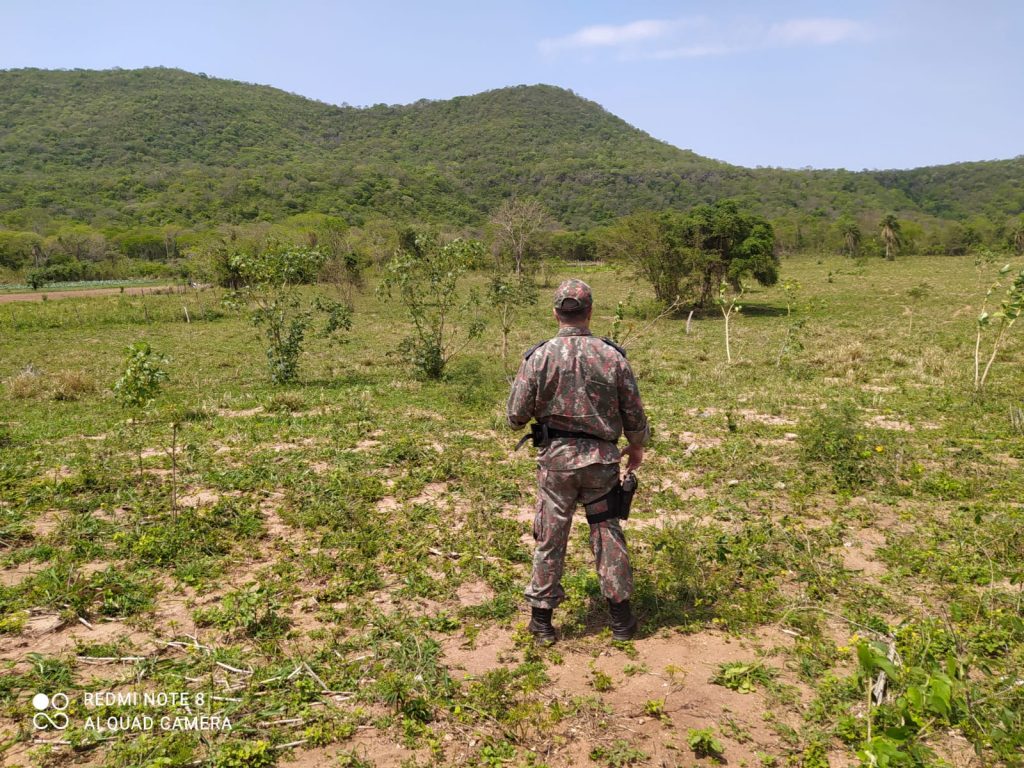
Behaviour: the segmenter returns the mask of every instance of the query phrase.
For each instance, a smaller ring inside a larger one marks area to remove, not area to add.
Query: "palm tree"
[[[885,245],[885,258],[890,261],[894,260],[896,252],[902,245],[902,233],[900,225],[894,214],[887,214],[882,220],[880,226],[880,235],[882,240]]]
[[[1016,221],[1012,233],[1012,241],[1017,253],[1024,253],[1024,216],[1020,216]]]
[[[860,228],[854,220],[843,216],[838,222],[840,235],[843,239],[844,249],[847,255],[852,256],[856,256],[859,251],[862,238],[862,234]]]

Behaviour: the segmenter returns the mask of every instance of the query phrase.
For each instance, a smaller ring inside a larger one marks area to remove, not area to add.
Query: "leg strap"
[[[589,525],[594,525],[612,519],[619,519],[621,515],[621,503],[622,487],[620,482],[616,480],[616,485],[606,494],[585,504],[584,507],[587,519]]]

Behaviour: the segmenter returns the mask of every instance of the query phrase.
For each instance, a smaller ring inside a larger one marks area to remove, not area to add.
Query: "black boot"
[[[549,645],[555,643],[556,639],[556,634],[552,622],[553,609],[534,607],[532,609],[532,616],[528,626],[528,629],[537,641],[543,644]]]
[[[608,600],[609,610],[611,615],[610,626],[614,641],[627,641],[632,639],[636,633],[638,626],[637,618],[633,615],[628,599],[617,603]]]

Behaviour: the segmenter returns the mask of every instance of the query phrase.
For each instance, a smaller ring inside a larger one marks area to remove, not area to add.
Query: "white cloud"
[[[867,40],[871,31],[863,22],[844,18],[800,18],[771,23],[753,22],[747,19],[730,23],[711,21],[701,16],[683,19],[640,20],[620,25],[597,25],[584,27],[569,35],[541,40],[538,47],[545,53],[602,48],[617,50],[622,59],[644,58],[662,60],[719,56],[763,49],[812,45],[830,45],[855,40]]]
[[[864,37],[866,30],[863,24],[854,20],[837,18],[811,18],[809,19],[794,19],[773,24],[769,27],[765,36],[765,42],[786,45],[810,44],[817,45],[827,45]]]
[[[665,36],[680,23],[667,20],[640,20],[621,25],[597,25],[585,27],[570,35],[542,40],[540,44],[541,49],[548,52],[560,50],[600,47],[618,47]]]

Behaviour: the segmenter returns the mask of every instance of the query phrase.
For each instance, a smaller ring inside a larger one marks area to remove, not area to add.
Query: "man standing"
[[[592,290],[583,281],[572,279],[561,283],[554,296],[554,314],[560,326],[557,336],[526,351],[507,403],[508,422],[515,430],[524,427],[532,418],[544,427],[548,439],[540,447],[538,458],[538,503],[532,531],[536,542],[532,578],[524,594],[533,611],[529,631],[540,641],[551,644],[556,638],[551,613],[566,596],[560,584],[573,512],[578,502],[587,505],[606,497],[618,485],[621,455],[628,456],[627,474],[641,465],[650,433],[637,384],[623,350],[609,340],[592,336],[589,326],[592,313]],[[590,541],[603,594],[608,601],[614,640],[631,640],[638,626],[629,604],[634,586],[625,538],[618,519],[605,519],[590,525]],[[620,455],[616,442],[624,433],[629,444]]]

